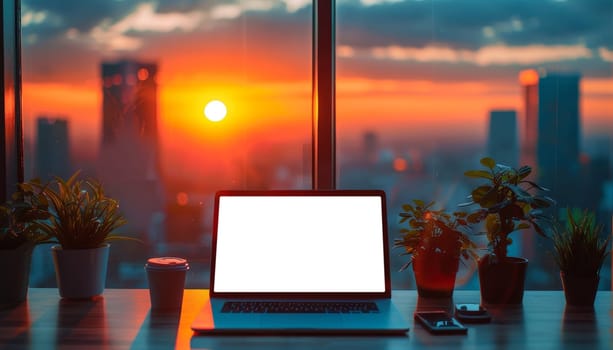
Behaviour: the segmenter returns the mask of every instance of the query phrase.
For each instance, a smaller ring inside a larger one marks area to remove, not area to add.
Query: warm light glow
[[[188,204],[189,200],[188,194],[184,192],[179,192],[176,196],[176,200],[178,205],[180,206],[184,206]]]
[[[204,116],[211,121],[216,122],[220,121],[224,119],[227,113],[227,108],[223,102],[216,100],[214,100],[209,102],[206,106],[204,110]]]
[[[396,172],[403,172],[407,170],[408,166],[407,162],[404,158],[398,157],[399,158],[395,158],[393,162],[393,167]]]
[[[535,85],[538,83],[539,77],[538,73],[536,70],[532,69],[528,69],[520,72],[519,79],[520,83],[524,86]]]
[[[149,77],[149,73],[148,69],[144,68],[140,68],[137,73],[138,78],[140,81],[144,81],[145,80]]]

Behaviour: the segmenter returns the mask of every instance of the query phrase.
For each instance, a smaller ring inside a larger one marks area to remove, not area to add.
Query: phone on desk
[[[414,317],[419,322],[432,334],[467,334],[467,328],[463,326],[460,322],[448,313],[444,311],[423,311],[415,312]]]
[[[455,316],[461,321],[467,323],[486,323],[491,321],[491,316],[484,307],[479,304],[455,304]]]

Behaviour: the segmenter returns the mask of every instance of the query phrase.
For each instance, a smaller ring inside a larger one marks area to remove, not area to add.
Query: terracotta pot
[[[18,305],[26,300],[29,283],[30,268],[32,253],[34,245],[29,243],[25,243],[14,249],[0,249],[0,280],[2,283],[2,287],[0,287],[0,309],[9,308]]]
[[[479,262],[479,275],[482,303],[489,304],[517,305],[523,303],[524,285],[528,260],[524,258],[511,257],[507,257],[496,262],[490,259],[490,255],[485,255]]]
[[[414,258],[412,264],[419,296],[424,297],[429,297],[448,298],[452,296],[455,284],[456,276],[459,265],[459,254],[452,254],[448,253],[444,254],[431,251],[426,252],[422,252]]]
[[[104,291],[107,271],[110,244],[105,244],[99,248],[87,249],[74,249],[66,250],[58,245],[51,247],[56,274],[56,280],[61,298],[83,299],[90,298],[99,295]]]
[[[567,304],[573,306],[593,306],[598,288],[599,280],[599,276],[595,274],[595,275],[587,277],[585,276],[577,276],[566,274],[561,271],[560,275]]]

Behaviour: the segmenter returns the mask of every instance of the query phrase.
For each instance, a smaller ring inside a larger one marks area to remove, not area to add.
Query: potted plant
[[[394,240],[394,246],[404,248],[404,255],[411,255],[410,260],[401,267],[401,271],[412,265],[416,281],[418,295],[426,297],[451,297],[453,293],[457,271],[459,266],[460,257],[467,259],[477,257],[473,250],[476,246],[462,230],[468,226],[466,219],[466,213],[460,212],[448,213],[443,209],[433,210],[434,202],[426,203],[420,200],[413,200],[413,204],[403,204],[402,209],[400,223],[408,223],[408,228],[401,228],[402,237]]]
[[[607,248],[610,238],[602,239],[600,235],[604,226],[596,224],[594,214],[586,210],[582,212],[578,210],[567,209],[567,220],[565,228],[559,224],[555,226],[553,237],[554,259],[560,269],[560,275],[567,304],[574,306],[592,306],[595,298],[598,287],[600,270],[608,253]]]
[[[19,183],[16,190],[12,195],[10,199],[0,206],[0,280],[3,284],[0,288],[0,308],[12,307],[26,300],[28,287],[32,252],[35,245],[50,242],[50,236],[41,231],[38,222],[46,219],[50,216],[46,210],[46,200],[35,189],[30,183]],[[39,180],[31,180],[39,185]]]
[[[522,304],[525,276],[528,261],[524,258],[507,256],[507,248],[512,242],[510,234],[523,229],[534,228],[537,234],[546,237],[545,229],[551,224],[551,220],[546,216],[542,210],[555,204],[554,200],[538,193],[548,190],[526,179],[532,169],[528,166],[523,166],[518,169],[496,163],[494,159],[486,157],[479,161],[486,169],[466,171],[465,176],[481,179],[487,181],[473,189],[470,196],[471,202],[463,205],[478,205],[477,209],[467,216],[467,222],[475,224],[481,222],[485,222],[485,231],[488,242],[489,253],[479,258],[479,274],[482,302],[490,304]]]
[[[114,234],[115,230],[125,224],[126,220],[119,210],[119,205],[116,200],[106,196],[100,183],[94,180],[85,181],[78,178],[78,171],[67,180],[57,177],[48,186],[40,186],[41,194],[48,200],[50,217],[48,221],[41,224],[43,231],[53,237],[59,244],[51,247],[56,274],[56,279],[60,296],[64,298],[90,298],[101,294],[105,288],[109,251],[109,241],[127,239],[131,240],[135,239]]]

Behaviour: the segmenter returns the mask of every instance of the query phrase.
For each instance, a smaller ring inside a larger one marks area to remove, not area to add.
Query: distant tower
[[[494,110],[490,112],[487,151],[489,156],[492,157],[499,163],[514,167],[518,167],[518,158],[519,154],[518,145],[516,110]]]
[[[37,122],[35,174],[35,177],[39,177],[44,180],[50,180],[57,176],[67,179],[71,174],[71,164],[69,146],[68,123],[66,119],[56,118],[38,117]]]
[[[366,131],[363,135],[363,150],[364,160],[369,164],[375,164],[378,159],[378,153],[379,147],[377,134],[373,131]]]
[[[521,165],[527,165],[532,167],[533,171],[531,176],[535,178],[536,174],[536,167],[537,163],[536,159],[538,130],[538,86],[539,76],[536,70],[531,69],[521,71],[519,78],[522,88],[524,109],[523,116],[523,127],[521,140],[521,152],[520,159]]]
[[[576,74],[545,74],[539,78],[538,91],[539,100],[538,117],[538,133],[537,156],[539,179],[540,184],[551,189],[551,195],[557,200],[559,208],[570,205],[576,189],[576,180],[579,175],[580,167],[579,161],[580,125],[579,105],[580,97],[579,86],[580,76]]]
[[[102,63],[103,95],[103,124],[102,147],[114,143],[122,137],[126,137],[146,144],[157,163],[158,143],[157,116],[157,65],[153,63],[142,63],[131,61],[121,61],[112,63]]]
[[[99,169],[98,173],[109,194],[119,199],[120,205],[128,219],[128,231],[139,232],[144,239],[154,214],[163,210],[163,192],[160,173],[157,116],[157,64],[123,60],[115,62],[103,62],[101,66],[103,102],[102,140]]]

